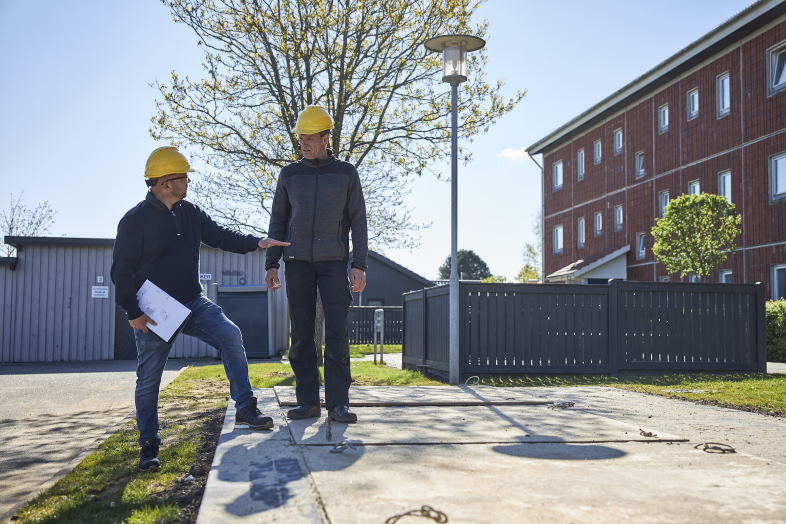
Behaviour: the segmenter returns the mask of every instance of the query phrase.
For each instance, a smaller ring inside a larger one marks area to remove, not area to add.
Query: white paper
[[[154,326],[148,323],[147,327],[164,340],[169,342],[182,324],[190,314],[190,310],[150,281],[146,280],[137,292],[138,303],[141,310],[158,325]]]

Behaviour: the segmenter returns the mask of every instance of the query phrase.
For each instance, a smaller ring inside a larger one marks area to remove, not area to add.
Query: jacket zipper
[[[311,244],[311,252],[310,261],[313,262],[314,260],[314,238],[316,218],[317,206],[318,187],[319,179],[319,175],[318,172],[315,176],[314,197],[314,202],[312,216],[312,221]]]
[[[180,229],[178,218],[174,211],[174,208],[170,210],[170,212],[173,217],[173,219],[176,231],[176,236],[180,237],[181,235],[181,227]]]

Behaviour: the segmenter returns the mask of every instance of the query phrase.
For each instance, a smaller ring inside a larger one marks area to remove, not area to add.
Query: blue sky
[[[0,207],[7,208],[11,194],[23,193],[27,204],[48,200],[57,213],[51,236],[112,238],[121,215],[145,196],[141,178],[146,157],[158,144],[147,134],[157,92],[148,84],[167,78],[170,70],[201,77],[201,53],[192,34],[186,27],[173,22],[166,7],[154,0],[0,0],[0,116]],[[477,19],[489,19],[489,80],[503,79],[509,92],[526,88],[528,96],[486,134],[464,145],[475,153],[472,163],[459,169],[459,248],[476,250],[494,273],[513,279],[522,265],[522,245],[535,240],[533,227],[540,205],[540,174],[523,149],[750,5],[750,0],[627,0],[579,1],[491,0],[479,8]],[[431,279],[450,251],[450,184],[425,177],[414,182],[408,202],[416,221],[432,225],[421,233],[418,249],[384,249],[386,256]],[[436,169],[449,175],[449,163],[437,162]]]

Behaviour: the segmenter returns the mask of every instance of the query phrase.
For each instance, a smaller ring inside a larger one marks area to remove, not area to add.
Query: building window
[[[771,196],[773,200],[777,200],[786,198],[786,153],[781,154],[770,157],[770,178]]]
[[[646,254],[645,233],[641,232],[636,234],[636,258],[640,260],[645,258]]]
[[[594,216],[594,235],[597,236],[601,235],[602,231],[603,224],[602,223],[602,213],[600,212],[596,212]]]
[[[646,175],[645,162],[645,155],[643,151],[638,151],[635,156],[635,173],[637,178],[642,177]]]
[[[585,244],[585,221],[584,217],[579,217],[577,226],[578,232],[578,247],[583,248]]]
[[[688,183],[688,194],[695,195],[699,195],[700,193],[700,184],[699,180],[693,180]]]
[[[623,136],[622,129],[616,129],[613,133],[613,146],[614,154],[618,154],[622,151],[623,143]]]
[[[664,190],[659,192],[659,216],[662,217],[664,216],[666,207],[668,206],[670,200],[669,197],[669,190]]]
[[[667,283],[671,281],[670,276],[661,276],[660,278],[659,276],[659,281],[662,282]]]
[[[553,253],[557,254],[563,252],[563,226],[559,225],[554,227],[553,232]]]
[[[728,72],[725,72],[718,76],[716,80],[717,106],[717,115],[719,118],[727,115],[730,113],[731,104],[730,81],[730,76]]]
[[[770,94],[786,89],[786,41],[785,41],[768,50],[767,69],[768,67],[768,85]]]
[[[773,269],[772,288],[772,296],[773,300],[777,300],[786,298],[786,264],[775,265]]]
[[[562,188],[563,182],[563,164],[561,160],[554,163],[552,167],[552,184],[553,190],[557,190]]]
[[[718,194],[726,198],[729,203],[732,203],[731,171],[725,171],[718,174]]]
[[[384,306],[384,299],[369,299],[365,302],[367,302],[366,306],[373,306],[380,307]]]
[[[669,123],[669,104],[665,104],[660,106],[658,110],[659,133],[663,133],[668,131]]]
[[[699,91],[697,87],[688,92],[687,97],[687,114],[688,120],[694,119],[698,116],[699,112]]]
[[[585,171],[585,156],[584,149],[580,149],[577,154],[577,176],[578,180],[584,179]]]
[[[701,278],[699,275],[695,274],[690,274],[688,277],[688,281],[691,283],[699,283],[701,282]]]
[[[594,143],[594,164],[598,164],[601,162],[602,156],[602,145],[601,140],[596,140]]]
[[[623,207],[622,205],[617,205],[614,209],[614,221],[615,231],[618,231],[622,229],[624,220]]]
[[[732,278],[733,272],[732,274],[732,270],[720,270],[719,275],[719,281],[722,283],[731,283],[733,282]]]

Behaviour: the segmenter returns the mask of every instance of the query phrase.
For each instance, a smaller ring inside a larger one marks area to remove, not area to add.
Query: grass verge
[[[137,432],[133,421],[126,423],[57,483],[18,511],[13,519],[14,523],[51,522],[78,523],[148,523],[195,522],[224,416],[229,388],[222,365],[205,365],[187,368],[160,393],[159,416],[163,442],[160,455],[163,467],[157,472],[140,472],[137,468],[138,457]],[[384,366],[376,366],[371,362],[352,362],[351,366],[356,385],[443,385],[416,372],[398,370]],[[294,376],[288,364],[256,363],[248,366],[252,387],[261,388],[294,384]]]
[[[482,378],[481,384],[497,386],[522,386],[526,387],[543,386],[610,386],[641,392],[682,399],[700,403],[716,405],[771,415],[786,416],[786,375],[755,373],[671,373],[660,375],[625,374],[617,376],[601,375],[503,376]]]
[[[372,355],[374,352],[374,348],[373,344],[359,344],[350,346],[350,358],[361,358],[367,355]],[[384,349],[385,354],[394,353],[402,353],[402,344],[385,344]],[[378,344],[377,351],[379,354],[380,348]]]

